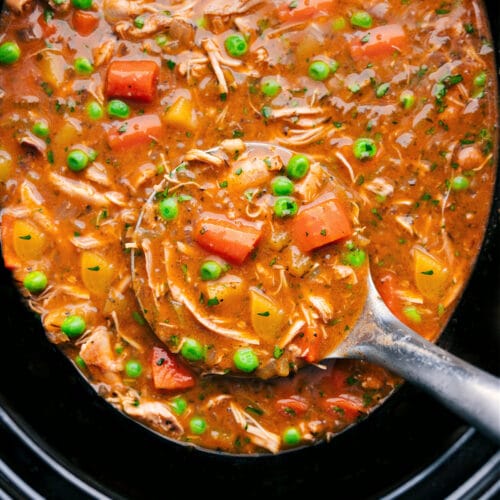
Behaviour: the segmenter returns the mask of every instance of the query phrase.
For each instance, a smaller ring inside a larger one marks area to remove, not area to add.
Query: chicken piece
[[[180,423],[171,411],[168,406],[160,402],[143,402],[136,406],[131,404],[125,404],[123,409],[127,415],[142,421],[146,424],[158,430],[169,433],[182,434],[184,430]]]
[[[115,46],[115,39],[108,39],[92,50],[93,54],[94,64],[95,67],[98,67],[109,62],[114,54]]]
[[[9,9],[14,12],[18,14],[21,14],[26,11],[30,9],[33,3],[33,0],[6,0],[6,4]]]
[[[123,369],[121,361],[117,360],[112,345],[112,341],[113,335],[108,329],[103,326],[97,326],[89,336],[87,336],[81,346],[80,355],[88,367],[95,367],[105,372],[118,372]]]
[[[127,1],[129,0],[104,0],[102,7],[106,21],[112,24],[122,20],[130,19],[147,12],[154,13],[158,12],[160,9],[154,4],[147,3],[143,0]]]
[[[228,16],[238,14],[243,14],[254,7],[264,2],[261,0],[238,0],[234,1],[230,0],[216,0],[209,3],[204,12],[205,15],[210,16]]]

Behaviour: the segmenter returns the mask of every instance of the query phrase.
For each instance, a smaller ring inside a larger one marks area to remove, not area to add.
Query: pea
[[[248,373],[253,372],[259,365],[259,360],[252,348],[248,347],[238,348],[233,357],[233,360],[235,365],[238,370]]]
[[[186,338],[183,343],[181,348],[181,352],[182,356],[191,361],[198,361],[204,358],[204,349],[202,345],[197,340],[190,338]]]
[[[352,14],[350,21],[352,26],[358,27],[366,29],[371,28],[373,21],[371,16],[368,12],[364,11],[358,11]]]
[[[80,57],[76,59],[74,63],[74,67],[75,71],[79,74],[86,75],[91,74],[94,70],[94,68],[92,64],[88,59],[83,57]]]
[[[102,107],[99,103],[95,101],[91,101],[91,102],[87,104],[86,109],[87,114],[91,119],[96,120],[101,119],[103,116],[104,112]]]
[[[233,34],[228,36],[225,40],[224,44],[227,51],[230,55],[236,57],[240,57],[246,54],[248,50],[248,44],[245,38],[242,34]]]
[[[143,28],[145,23],[145,19],[144,16],[139,15],[134,19],[133,23],[136,28],[141,29]]]
[[[261,90],[265,95],[269,97],[273,97],[279,94],[281,90],[281,86],[276,79],[267,79],[261,83]]]
[[[178,215],[178,202],[177,198],[173,197],[167,197],[160,201],[159,206],[159,211],[162,218],[166,220],[171,220],[175,219]]]
[[[292,179],[297,180],[303,178],[307,174],[309,167],[309,159],[305,155],[297,154],[291,157],[287,164],[286,171],[287,175]]]
[[[23,281],[24,287],[31,293],[37,294],[43,291],[47,287],[48,281],[47,277],[44,272],[40,271],[32,271],[26,275]]]
[[[186,399],[180,396],[178,396],[171,401],[170,405],[175,413],[179,415],[183,414],[187,408],[188,403],[187,403]]]
[[[8,41],[0,45],[0,64],[6,65],[15,63],[20,59],[21,51],[17,43]]]
[[[366,254],[363,250],[359,249],[354,249],[347,253],[347,254],[345,258],[348,264],[354,267],[359,267],[365,262],[366,258]]]
[[[377,98],[380,98],[386,95],[390,88],[390,87],[389,83],[381,83],[376,89],[375,93]]]
[[[276,176],[271,182],[271,188],[274,195],[279,196],[286,196],[291,194],[294,190],[294,185],[292,181],[288,177],[282,176]]]
[[[39,120],[33,124],[32,131],[33,133],[39,137],[47,137],[49,134],[49,128],[48,123],[44,120]]]
[[[332,20],[332,29],[335,31],[340,31],[346,28],[346,22],[344,18],[340,16]]]
[[[69,169],[75,172],[81,171],[86,168],[89,162],[89,158],[87,154],[83,151],[78,149],[76,149],[69,152],[67,156],[67,164]]]
[[[469,179],[466,177],[462,175],[458,175],[451,180],[451,189],[455,191],[462,191],[468,188],[470,184]]]
[[[375,142],[371,139],[367,138],[359,138],[354,142],[353,146],[353,150],[354,156],[358,159],[362,160],[369,159],[375,156],[377,149]]]
[[[415,97],[414,93],[410,90],[405,90],[401,92],[400,97],[400,102],[403,108],[405,109],[409,109],[414,106],[415,101]]]
[[[486,72],[483,71],[481,72],[475,76],[474,81],[474,85],[479,87],[483,87],[486,83],[487,77]]]
[[[138,378],[141,374],[143,370],[143,368],[140,362],[136,360],[128,360],[125,366],[125,372],[127,376],[127,377],[134,378]]]
[[[423,320],[420,313],[415,306],[409,306],[403,309],[403,311],[404,315],[411,321],[415,323],[419,323]]]
[[[107,111],[110,116],[120,118],[128,118],[130,114],[130,107],[124,102],[118,99],[114,99],[109,102],[107,107]]]
[[[309,65],[308,72],[309,77],[317,81],[323,81],[327,79],[330,74],[330,68],[328,64],[324,61],[318,60],[319,61],[314,61]]]
[[[201,265],[199,270],[200,276],[203,281],[216,280],[220,277],[222,273],[222,269],[221,265],[217,262],[212,260],[207,260]]]
[[[289,427],[284,430],[282,437],[283,441],[286,445],[294,445],[298,444],[301,440],[302,437],[300,431],[295,427]]]
[[[61,331],[65,334],[70,338],[74,338],[80,336],[85,332],[86,328],[86,323],[83,317],[76,315],[71,315],[66,317],[61,325]]]
[[[298,207],[297,203],[294,198],[286,196],[281,196],[276,199],[274,206],[274,212],[276,216],[282,218],[295,215],[298,211]]]
[[[338,61],[334,60],[332,60],[329,65],[330,73],[333,74],[337,71],[340,65]]]
[[[91,0],[72,0],[72,3],[75,8],[85,10],[90,9],[92,6],[93,1]]]
[[[79,355],[77,355],[74,360],[77,366],[81,369],[86,369],[87,367],[87,366],[83,358]]]
[[[206,430],[207,425],[205,420],[201,417],[194,417],[190,420],[189,424],[191,432],[198,435],[203,434]]]

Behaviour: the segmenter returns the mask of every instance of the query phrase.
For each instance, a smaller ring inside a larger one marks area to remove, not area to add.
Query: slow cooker
[[[2,265],[0,272],[1,321],[0,392],[0,498],[109,499],[140,499],[183,495],[196,496],[219,495],[237,498],[286,498],[317,495],[326,495],[344,499],[500,499],[500,448],[413,385],[405,384],[367,419],[326,443],[273,456],[237,457],[197,450],[168,441],[127,418],[100,398],[56,347],[48,342],[38,320],[24,305],[8,271]],[[465,360],[498,376],[500,371],[500,184],[497,179],[495,196],[485,239],[473,273],[454,315],[438,343]],[[487,5],[498,59],[500,55],[500,4],[495,0],[488,0]]]

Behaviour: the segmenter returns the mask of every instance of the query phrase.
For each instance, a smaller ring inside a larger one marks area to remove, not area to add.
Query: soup
[[[452,314],[478,255],[491,204],[496,162],[497,86],[491,35],[483,6],[480,2],[405,1],[367,2],[340,1],[136,2],[85,0],[31,2],[10,0],[1,18],[0,63],[1,114],[0,171],[2,255],[28,305],[39,316],[49,341],[55,343],[104,399],[128,416],[175,442],[236,454],[276,453],[328,440],[369,415],[403,382],[385,369],[359,360],[321,360],[351,329],[363,304],[368,264],[381,296],[396,316],[426,338],[435,342]]]

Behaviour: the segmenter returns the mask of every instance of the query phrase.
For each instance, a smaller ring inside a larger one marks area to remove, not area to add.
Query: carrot
[[[119,123],[111,128],[107,132],[107,141],[110,147],[114,150],[122,150],[141,145],[153,141],[157,141],[162,129],[161,120],[157,115],[152,114],[139,116]]]
[[[303,358],[309,363],[314,363],[320,361],[320,354],[319,350],[320,346],[320,341],[321,337],[317,329],[311,326],[306,326],[295,338],[294,342],[302,351],[304,353]]]
[[[345,397],[339,396],[341,397],[335,397],[329,398],[325,400],[325,405],[330,411],[334,412],[341,418],[350,422],[352,422],[358,418],[362,414],[366,413],[365,408],[361,404],[354,401]]]
[[[381,26],[362,33],[351,41],[350,50],[352,56],[354,60],[367,59],[382,59],[389,56],[402,49],[407,43],[407,39],[406,34],[401,25],[397,24],[390,24]]]
[[[152,356],[151,365],[152,369],[153,383],[156,389],[175,390],[192,388],[195,384],[195,379],[192,373],[176,359],[177,358],[162,347],[154,347]]]
[[[74,10],[72,18],[72,25],[74,29],[79,35],[84,37],[90,35],[97,27],[99,19],[94,13],[78,9]]]
[[[326,15],[333,10],[336,2],[332,0],[286,0],[278,6],[277,13],[281,22],[302,22],[310,19],[322,13]]]
[[[157,82],[159,75],[159,67],[155,62],[147,60],[115,60],[109,65],[106,82],[106,95],[109,97],[115,97],[128,98],[145,102],[151,102],[155,95]]]
[[[13,235],[13,229],[15,218],[11,216],[3,214],[1,220],[1,246],[4,265],[6,268],[12,270],[20,266],[20,261],[15,251],[12,243]]]
[[[302,207],[292,222],[292,237],[294,241],[301,250],[306,252],[333,242],[341,238],[347,237],[352,234],[352,228],[351,223],[344,209],[339,200],[328,194],[319,198],[313,202]]]
[[[304,415],[309,408],[309,403],[303,398],[299,396],[292,396],[288,398],[283,398],[276,401],[275,405],[279,413],[285,416],[300,416]]]
[[[206,215],[197,221],[193,229],[193,236],[196,242],[205,249],[213,252],[237,264],[241,264],[255,247],[263,233],[261,227],[247,221],[239,220],[231,220],[215,215]]]

